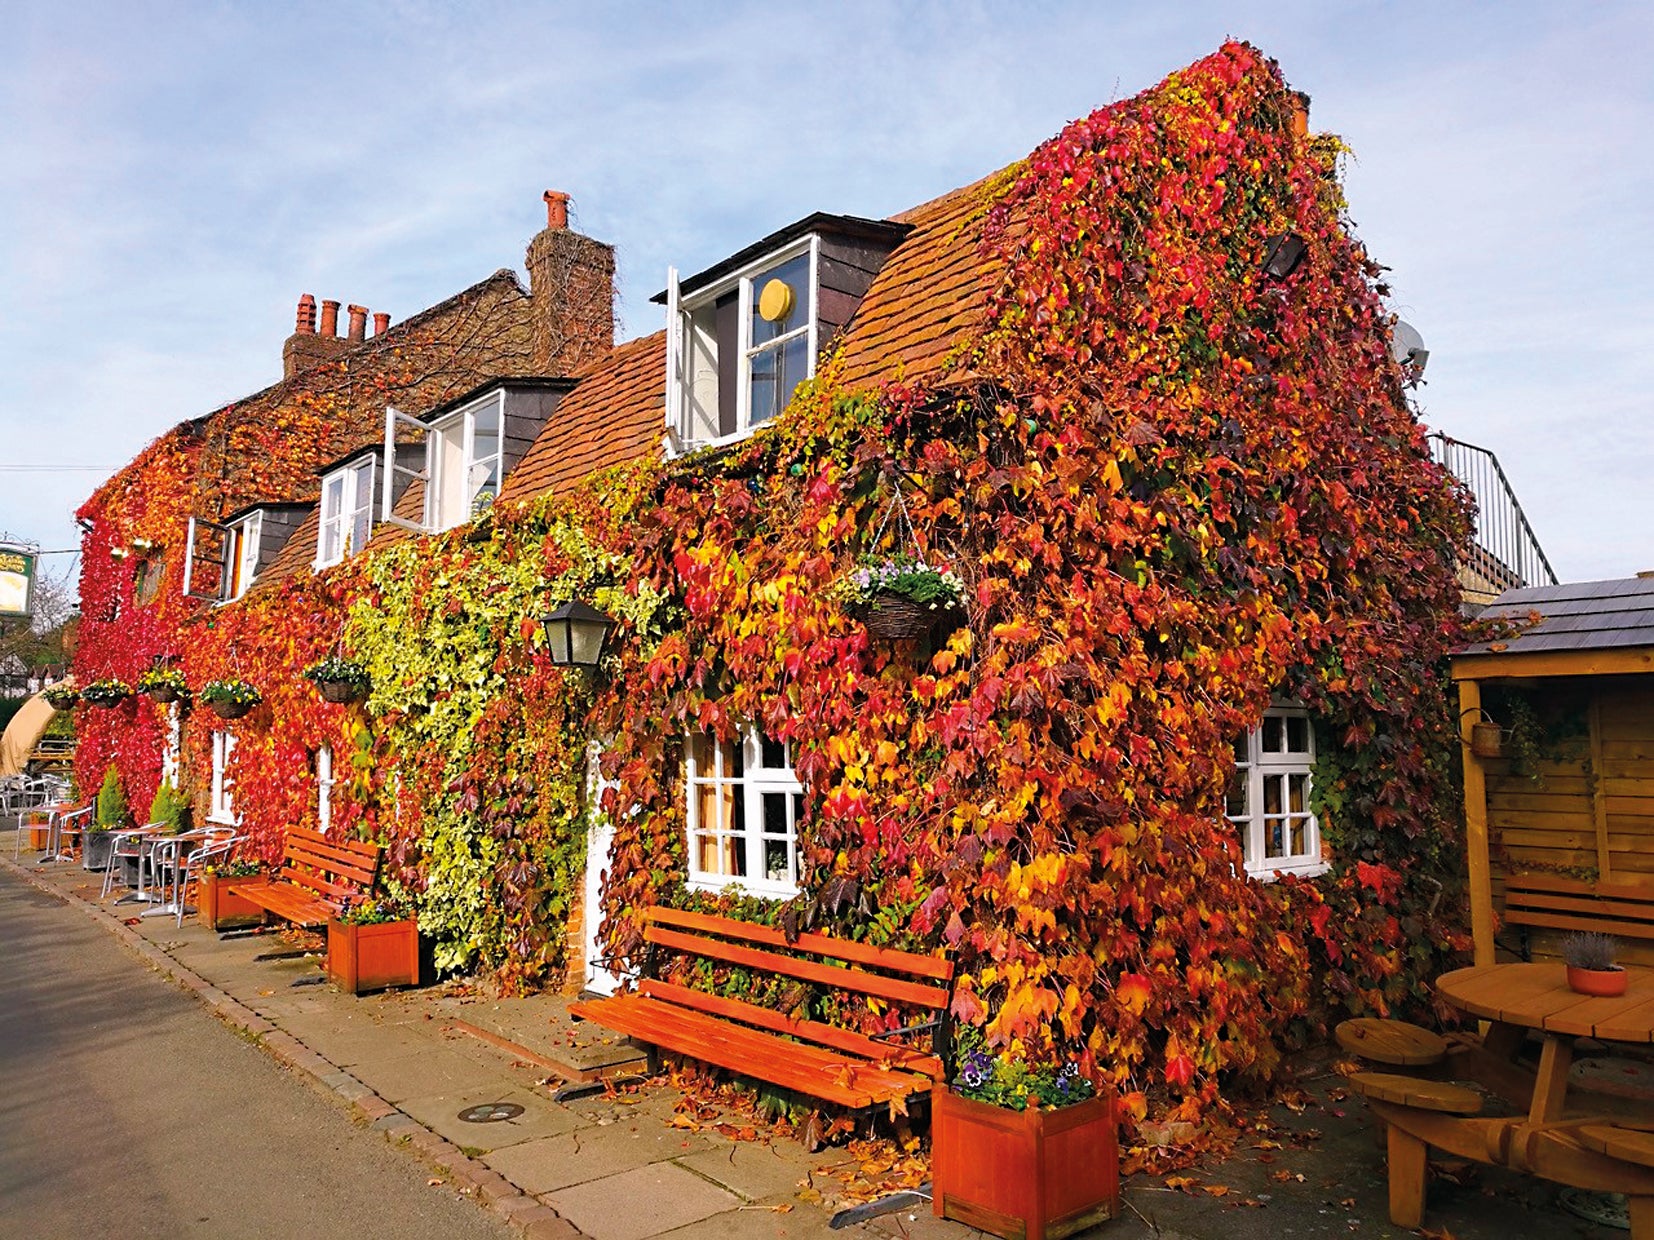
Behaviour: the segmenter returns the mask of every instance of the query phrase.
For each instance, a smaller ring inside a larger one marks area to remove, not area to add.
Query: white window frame
[[[356,460],[323,476],[318,510],[320,515],[314,567],[319,570],[332,566],[363,550],[363,546],[352,546],[350,540],[359,516],[366,515],[366,533],[363,539],[364,546],[372,536],[374,516],[373,499],[378,475],[374,458]],[[329,512],[329,487],[337,479],[340,483],[338,511]],[[326,551],[330,526],[337,533],[337,554],[330,557]]]
[[[479,514],[475,512],[476,494],[470,494],[470,477],[480,464],[491,460],[496,466],[495,499],[504,484],[504,445],[506,426],[505,390],[499,388],[427,425],[427,454],[424,528],[430,532],[441,532],[467,523]],[[441,512],[445,479],[440,441],[451,435],[457,427],[460,431],[461,457],[465,474],[462,490],[469,494],[464,511],[456,514]],[[491,405],[497,412],[496,444],[493,454],[480,460],[476,457],[475,426],[477,415]],[[387,452],[394,446],[387,443]]]
[[[184,597],[214,603],[225,602],[231,578],[232,531],[230,527],[193,516],[188,519],[181,590]],[[191,587],[198,567],[212,567],[219,570],[213,590],[196,591]],[[216,556],[212,553],[215,545],[218,552]]]
[[[333,771],[333,753],[331,745],[324,744],[317,749],[315,760],[315,769],[317,788],[318,829],[323,834],[327,833],[331,825],[331,806],[332,792],[335,782]]]
[[[162,755],[162,782],[169,783],[175,788],[179,786],[181,739],[181,711],[177,702],[168,703]]]
[[[227,730],[213,730],[212,735],[212,770],[210,804],[208,816],[209,821],[239,826],[239,819],[233,807],[233,783],[228,774],[228,762],[236,746],[236,736]]]
[[[709,733],[706,737],[713,747],[714,770],[700,770],[690,738],[686,738],[683,775],[686,816],[686,863],[688,887],[717,893],[735,885],[748,894],[785,899],[798,894],[798,806],[803,790],[791,766],[791,743],[783,743],[787,766],[778,768],[761,766],[762,737],[757,727],[747,727],[733,744],[741,746],[742,774],[736,777],[725,772],[725,744]],[[763,797],[765,793],[785,795],[789,820],[787,836],[789,877],[784,880],[769,879],[764,872],[764,840],[777,838],[763,833]],[[700,788],[740,786],[744,791],[742,832],[726,834],[700,825]],[[743,876],[702,869],[697,863],[697,839],[709,837],[743,841],[747,874]]]
[[[1281,873],[1310,876],[1324,872],[1328,864],[1323,860],[1318,817],[1310,807],[1313,790],[1313,771],[1316,749],[1314,722],[1306,709],[1276,705],[1265,712],[1263,721],[1245,737],[1245,758],[1236,753],[1236,774],[1246,789],[1246,814],[1225,814],[1240,834],[1246,872],[1255,879],[1268,882]],[[1266,835],[1272,819],[1282,823],[1283,841],[1290,847],[1291,819],[1305,817],[1305,851],[1276,857],[1266,857]],[[1280,721],[1283,749],[1277,753],[1264,750],[1264,730],[1275,720]],[[1267,783],[1280,780],[1282,810],[1276,814],[1265,813]],[[1304,722],[1306,750],[1288,751],[1291,719]],[[1302,776],[1303,808],[1301,813],[1290,810],[1291,779]]]
[[[745,439],[759,428],[751,424],[752,360],[756,357],[802,335],[806,338],[805,380],[814,377],[819,349],[819,302],[820,234],[812,234],[803,240],[768,254],[686,300],[681,297],[676,268],[668,268],[667,301],[668,324],[667,367],[666,449],[668,457],[704,447],[718,447]],[[691,316],[709,307],[732,290],[738,290],[736,350],[738,354],[735,431],[708,439],[693,439],[689,404],[693,394],[693,377],[686,369],[686,324]],[[803,254],[809,255],[807,320],[804,327],[755,347],[752,342],[751,320],[754,309],[754,280],[759,274]]]

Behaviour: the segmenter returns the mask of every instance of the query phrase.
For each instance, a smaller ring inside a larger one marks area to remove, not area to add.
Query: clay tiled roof
[[[500,499],[523,499],[543,493],[559,491],[596,470],[657,451],[663,434],[666,368],[664,331],[621,345],[577,376],[578,386],[566,396],[522,460],[504,481]]]
[[[843,382],[850,388],[874,387],[891,380],[938,380],[957,368],[962,356],[985,328],[988,296],[998,276],[998,266],[981,258],[982,227],[992,200],[992,186],[1005,178],[997,173],[893,218],[915,226],[880,269],[844,336],[841,358]]]
[[[300,570],[308,568],[314,562],[319,536],[319,522],[320,504],[312,508],[275,557],[258,575],[250,589],[255,590],[268,587]]]

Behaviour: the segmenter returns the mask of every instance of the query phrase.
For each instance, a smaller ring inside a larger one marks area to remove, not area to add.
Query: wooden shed
[[[1602,930],[1619,937],[1623,962],[1654,963],[1654,573],[1634,578],[1507,590],[1482,615],[1519,625],[1513,636],[1468,647],[1454,656],[1452,676],[1458,685],[1463,745],[1466,831],[1476,963],[1492,963],[1497,950],[1536,957],[1558,955],[1562,937],[1571,930]]]

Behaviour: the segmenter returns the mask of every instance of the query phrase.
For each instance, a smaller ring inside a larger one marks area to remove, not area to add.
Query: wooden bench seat
[[[790,941],[780,930],[713,915],[658,908],[645,913],[646,963],[635,991],[570,1005],[571,1015],[599,1023],[656,1048],[692,1058],[841,1106],[861,1111],[924,1093],[945,1077],[952,964],[942,958],[876,947],[816,934],[800,934]],[[790,978],[802,985],[797,1000],[821,990],[866,997],[915,1011],[925,1018],[905,1026],[903,1036],[929,1035],[928,1046],[902,1045],[826,1022],[681,985],[660,977],[668,955],[695,957],[758,977]]]
[[[1394,1073],[1361,1072],[1352,1074],[1348,1079],[1352,1087],[1367,1098],[1420,1110],[1459,1115],[1474,1115],[1481,1111],[1484,1099],[1475,1090],[1448,1082],[1435,1081]]]
[[[1591,882],[1543,874],[1511,875],[1506,881],[1505,923],[1514,926],[1527,926],[1566,931],[1594,931],[1631,939],[1654,940],[1654,884],[1610,883]]]
[[[271,879],[259,877],[242,884],[231,883],[228,891],[303,929],[324,926],[345,904],[366,898],[373,890],[381,850],[379,845],[360,841],[332,842],[319,833],[295,827],[288,832],[281,868]]]
[[[1393,1019],[1363,1017],[1344,1021],[1335,1028],[1335,1037],[1340,1047],[1350,1053],[1373,1062],[1398,1067],[1422,1067],[1438,1064],[1445,1060],[1449,1047],[1445,1038],[1417,1025]]]

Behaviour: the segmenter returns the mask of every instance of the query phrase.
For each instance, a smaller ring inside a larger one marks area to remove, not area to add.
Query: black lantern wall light
[[[591,672],[597,668],[608,638],[618,623],[602,612],[578,600],[571,600],[542,618],[546,633],[550,657],[555,665]]]

